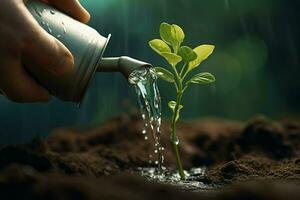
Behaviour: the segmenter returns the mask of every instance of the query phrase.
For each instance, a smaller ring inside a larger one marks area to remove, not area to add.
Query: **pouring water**
[[[149,137],[147,130],[151,130],[151,136],[154,141],[154,156],[151,154],[149,155],[150,159],[150,163],[154,157],[154,162],[157,167],[157,176],[162,176],[163,172],[163,166],[164,158],[163,154],[164,148],[161,143],[161,129],[160,131],[161,123],[161,100],[159,91],[157,85],[157,77],[155,71],[151,68],[141,68],[143,69],[136,70],[131,73],[129,77],[129,82],[135,85],[135,89],[138,97],[138,103],[140,107],[140,110],[144,124],[142,132],[146,141]]]
[[[141,115],[144,123],[144,127],[141,131],[144,137],[145,141],[152,137],[154,141],[154,154],[149,154],[149,162],[153,163],[154,158],[155,168],[139,168],[138,170],[140,174],[150,180],[157,180],[163,183],[175,185],[180,187],[185,190],[203,190],[210,189],[208,186],[197,180],[199,177],[204,176],[205,172],[205,168],[193,168],[188,171],[184,171],[187,179],[184,181],[180,180],[180,176],[176,170],[164,167],[164,148],[161,142],[161,100],[159,90],[157,84],[157,76],[153,68],[140,68],[133,71],[128,78],[129,82],[134,85],[137,94]],[[150,138],[147,130],[150,130],[151,135]]]

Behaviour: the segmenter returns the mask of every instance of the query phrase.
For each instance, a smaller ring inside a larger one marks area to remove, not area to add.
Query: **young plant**
[[[183,108],[181,104],[183,95],[190,84],[198,84],[203,85],[212,83],[215,81],[215,77],[210,73],[206,72],[202,72],[190,77],[190,73],[194,70],[206,59],[211,55],[215,47],[212,45],[201,45],[193,49],[187,46],[181,46],[185,37],[184,31],[179,26],[174,24],[162,23],[159,30],[161,39],[154,39],[149,42],[150,47],[161,56],[169,63],[171,71],[164,67],[156,67],[155,70],[159,78],[174,85],[176,89],[176,100],[168,102],[168,107],[172,110],[171,131],[171,135],[170,137],[174,154],[176,159],[176,165],[181,179],[184,180],[185,176],[183,169],[178,147],[179,145],[179,141],[176,134],[176,125],[180,117],[180,113]],[[182,64],[179,68],[178,64]]]

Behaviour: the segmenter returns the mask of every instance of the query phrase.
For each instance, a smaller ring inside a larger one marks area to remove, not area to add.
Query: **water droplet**
[[[159,128],[158,126],[156,131],[159,133],[160,133],[160,126]]]
[[[54,10],[50,10],[50,12],[53,16],[55,13],[55,11]]]
[[[61,35],[58,35],[55,37],[60,38],[61,38]]]
[[[157,161],[155,161],[155,164],[158,165],[160,163]]]
[[[164,156],[162,154],[161,159],[163,163],[164,160]]]
[[[35,9],[36,13],[41,17],[42,17],[42,13],[37,9]]]
[[[63,27],[63,33],[66,34],[67,32],[66,27],[64,22],[61,23]]]
[[[147,140],[148,140],[148,136],[145,136],[144,139]]]
[[[155,150],[154,153],[157,154],[158,152],[158,150]]]
[[[144,128],[142,131],[142,134],[146,134],[146,130]]]
[[[175,141],[175,144],[178,145],[179,145],[179,141],[178,136]]]

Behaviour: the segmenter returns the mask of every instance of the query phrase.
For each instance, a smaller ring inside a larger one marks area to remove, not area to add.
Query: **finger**
[[[28,27],[26,35],[27,35],[25,43],[22,50],[22,61],[26,63],[26,67],[37,66],[46,70],[55,75],[60,75],[70,73],[74,70],[74,60],[72,55],[70,51],[58,40],[49,34],[43,29],[39,25],[33,18],[27,10],[25,12],[26,17],[28,20],[27,24]]]
[[[90,15],[86,9],[82,6],[78,0],[47,0],[48,3],[55,6],[55,7],[64,12],[68,14],[74,18],[84,23],[86,23],[89,21],[90,17]]]
[[[50,95],[48,91],[42,87],[33,79],[32,79],[21,65],[20,59],[12,59],[5,61],[2,60],[0,64],[0,84],[1,88],[0,89],[4,94],[6,96],[11,100],[17,102],[23,103],[30,102],[45,102],[50,100]]]

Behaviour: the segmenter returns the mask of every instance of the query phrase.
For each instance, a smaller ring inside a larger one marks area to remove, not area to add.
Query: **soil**
[[[148,159],[149,153],[153,152],[153,146],[150,141],[145,141],[141,134],[142,123],[137,115],[122,115],[96,127],[86,129],[62,128],[56,130],[46,139],[37,138],[26,144],[5,147],[0,152],[0,196],[12,199],[151,199],[180,199],[184,198],[193,199],[286,199],[286,195],[289,194],[289,199],[300,199],[300,120],[292,120],[272,121],[264,117],[259,116],[245,123],[216,119],[203,119],[179,124],[178,129],[182,158],[185,168],[207,166],[206,175],[198,178],[199,181],[211,186],[216,189],[193,192],[183,190],[179,188],[147,180],[134,172],[139,167],[148,167],[152,166]],[[169,142],[169,125],[167,121],[162,124],[163,139],[165,150],[165,166],[174,167],[174,161]]]

